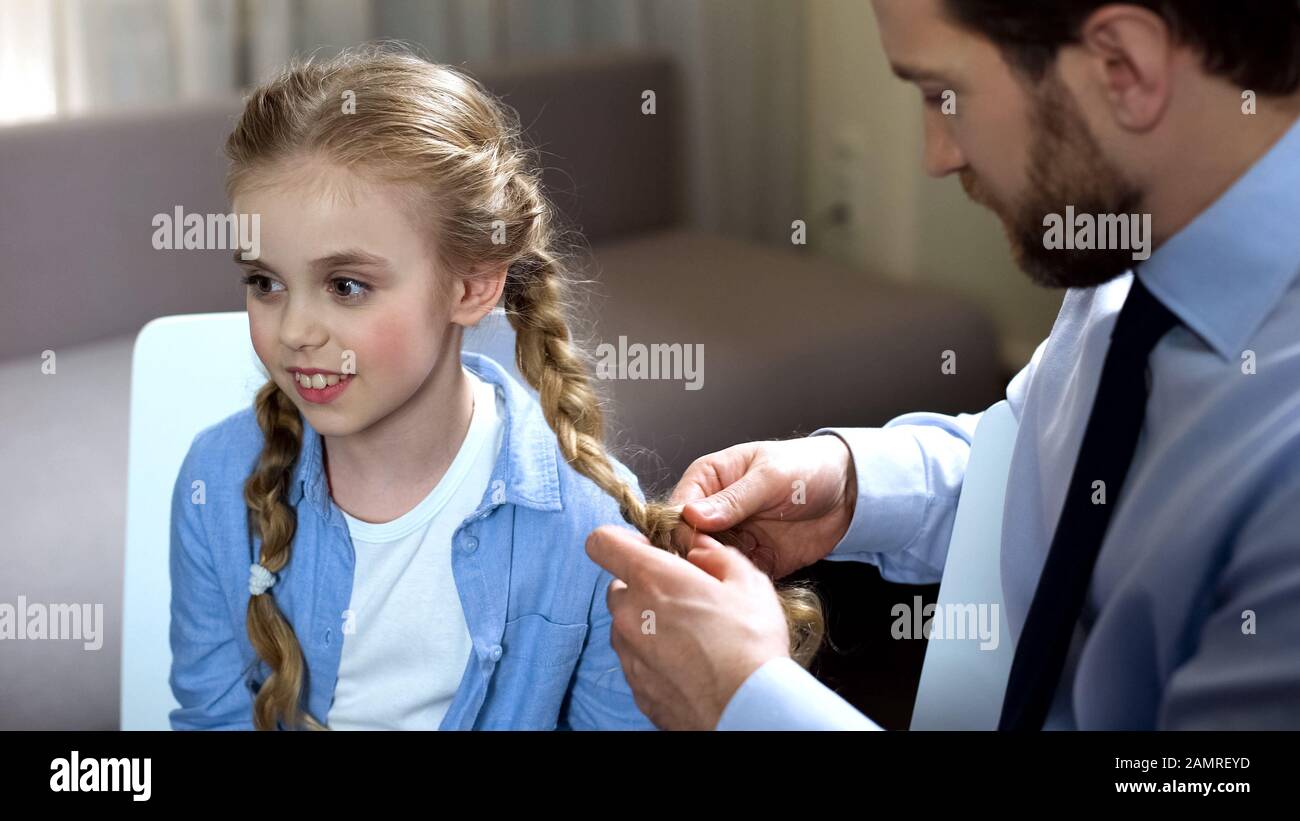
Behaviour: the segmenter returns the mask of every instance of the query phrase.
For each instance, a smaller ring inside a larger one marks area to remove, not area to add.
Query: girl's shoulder
[[[623,521],[615,498],[570,463],[564,454],[557,436],[546,420],[535,391],[525,387],[516,372],[486,354],[463,351],[462,362],[480,378],[492,384],[504,402],[505,421],[512,433],[505,440],[514,453],[504,455],[510,463],[529,475],[514,477],[527,495],[535,499],[552,499],[554,490],[558,503],[550,506],[554,517],[566,520],[578,528]],[[637,476],[611,453],[608,457],[616,476],[631,488],[634,495],[645,500]]]
[[[206,501],[199,512],[206,523],[205,527],[224,533],[227,527],[233,532],[242,531],[246,513],[243,501],[244,484],[255,468],[263,446],[263,435],[257,423],[254,408],[250,405],[201,430],[195,435],[179,469],[173,493],[175,498],[188,497],[195,487],[203,486]]]
[[[250,405],[199,431],[193,438],[185,461],[218,475],[228,470],[246,476],[250,465],[254,463],[263,446],[263,434],[257,423],[254,408]]]
[[[553,451],[558,489],[559,509],[543,513],[531,509],[523,514],[541,530],[549,531],[553,540],[581,554],[581,559],[587,561],[583,545],[591,531],[606,524],[633,527],[623,517],[617,498],[567,461],[557,438],[552,433],[548,444]],[[636,474],[612,454],[608,454],[609,462],[620,481],[626,485],[634,496],[644,502],[645,497]]]
[[[261,436],[253,410],[250,406],[200,430],[194,437],[178,471],[172,493],[173,526],[200,536],[205,540],[211,561],[227,575],[236,590],[247,572],[247,511],[244,501],[244,485],[260,454]]]
[[[599,518],[622,522],[618,503],[614,496],[568,462],[564,457],[557,439],[555,446],[561,485],[561,493],[565,507],[598,512]],[[609,453],[608,458],[616,474],[638,499],[645,500],[638,478],[635,474],[613,455]]]

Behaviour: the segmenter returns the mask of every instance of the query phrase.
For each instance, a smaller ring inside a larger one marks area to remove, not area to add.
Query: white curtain
[[[791,219],[802,215],[806,69],[804,0],[5,0],[0,3],[0,87],[8,89],[0,124],[57,116],[124,110],[231,93],[270,73],[296,52],[329,51],[375,38],[395,38],[418,44],[431,59],[456,64],[616,47],[645,48],[671,53],[681,69],[686,108],[689,221],[696,226],[734,235],[789,244]]]

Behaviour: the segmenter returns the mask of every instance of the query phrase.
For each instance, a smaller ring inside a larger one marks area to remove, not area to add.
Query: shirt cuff
[[[857,487],[854,514],[848,529],[827,558],[845,559],[857,554],[898,552],[914,541],[924,522],[926,503],[924,488],[916,488],[915,466],[917,445],[914,437],[904,432],[882,428],[820,428],[809,436],[833,434],[841,439],[850,450]]]
[[[788,657],[778,657],[767,662],[751,674],[731,698],[716,726],[716,730],[883,730]]]

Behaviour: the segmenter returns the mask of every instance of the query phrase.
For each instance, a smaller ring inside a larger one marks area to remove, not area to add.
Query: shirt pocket
[[[588,623],[565,624],[552,621],[541,614],[527,614],[506,622],[503,633],[502,652],[490,683],[490,705],[482,717],[481,728],[554,730],[588,632]]]

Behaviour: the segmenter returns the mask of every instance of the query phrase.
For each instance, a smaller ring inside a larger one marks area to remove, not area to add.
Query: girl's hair
[[[541,188],[539,173],[521,139],[517,115],[459,69],[428,62],[399,45],[388,43],[352,48],[327,61],[295,60],[278,76],[252,91],[224,149],[230,161],[226,194],[265,183],[265,175],[286,160],[317,158],[391,182],[414,183],[416,213],[427,215],[441,265],[460,276],[476,265],[505,266],[504,307],[515,331],[517,369],[540,396],[540,406],[568,463],[616,500],[622,516],[657,547],[683,555],[671,534],[681,520],[679,507],[656,501],[642,502],[633,488],[618,476],[604,446],[602,410],[588,372],[589,359],[573,341],[566,318],[565,267],[556,248],[556,216]],[[256,394],[255,413],[266,442],[243,489],[251,526],[262,538],[260,562],[274,574],[289,563],[297,514],[285,498],[302,443],[303,423],[296,406],[274,381],[268,381]],[[272,672],[256,694],[253,712],[257,729],[274,729],[278,720],[291,727],[326,728],[299,705],[306,667],[295,633],[268,592],[249,598],[247,628],[251,644]],[[791,586],[781,589],[794,659],[807,666],[822,641],[824,626],[819,600],[807,587]],[[717,534],[725,543],[736,544],[736,533]]]

